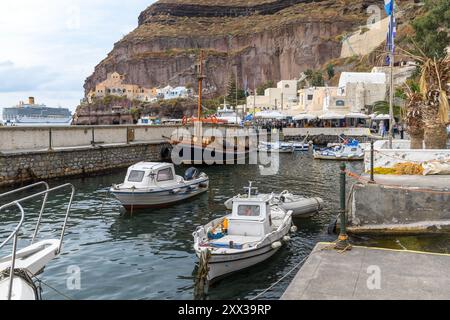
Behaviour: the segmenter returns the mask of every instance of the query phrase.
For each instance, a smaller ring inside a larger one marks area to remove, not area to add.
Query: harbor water
[[[107,191],[112,184],[122,182],[126,171],[120,170],[112,174],[52,181],[52,186],[68,182],[73,183],[77,190],[62,253],[58,258],[50,262],[39,278],[59,291],[74,299],[194,299],[195,269],[197,259],[194,252],[192,233],[198,225],[202,225],[226,213],[223,203],[230,197],[242,192],[251,180],[263,193],[280,192],[286,189],[294,193],[323,198],[326,204],[325,209],[313,218],[293,220],[298,230],[288,245],[284,247],[274,256],[261,264],[228,277],[213,285],[208,292],[208,299],[250,299],[272,285],[308,255],[318,241],[334,241],[336,236],[327,234],[328,224],[335,218],[339,204],[339,162],[314,161],[309,153],[293,154],[280,154],[280,169],[278,175],[264,176],[260,174],[259,167],[246,165],[201,167],[210,177],[210,192],[178,205],[163,209],[152,209],[126,214],[118,202]],[[352,238],[353,242],[363,245],[449,253],[450,241],[445,237],[405,237],[401,238]],[[42,225],[42,235],[51,234],[58,235],[65,212],[68,194],[61,194],[50,196]],[[26,223],[22,236],[22,244],[32,233],[40,206],[37,201],[26,205]],[[279,299],[294,276],[294,272],[261,297],[267,299]],[[0,238],[5,239],[19,218],[11,214],[0,216],[1,229]],[[43,299],[65,299],[61,295],[43,285]],[[348,164],[350,170],[360,174],[363,169],[363,163],[353,162]],[[177,174],[183,175],[187,167],[176,167]]]

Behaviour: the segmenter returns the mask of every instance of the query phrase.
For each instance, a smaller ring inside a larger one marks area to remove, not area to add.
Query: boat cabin
[[[134,165],[129,168],[124,182],[123,187],[145,188],[146,187],[157,184],[159,185],[163,185],[167,183],[172,183],[178,180],[174,169],[174,165],[169,163],[161,163],[141,162]]]
[[[248,198],[234,198],[233,203],[232,213],[228,218],[228,235],[233,236],[241,236],[262,237],[271,232],[270,209],[269,201],[270,197],[266,195],[264,196],[256,196]]]

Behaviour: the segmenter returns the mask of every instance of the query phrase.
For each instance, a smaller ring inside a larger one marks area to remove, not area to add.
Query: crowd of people
[[[377,134],[384,138],[389,135],[389,120],[373,121],[368,121],[361,119],[351,123],[344,120],[324,120],[302,121],[287,120],[265,119],[256,119],[253,123],[253,125],[260,129],[269,131],[270,133],[274,128],[282,132],[284,128],[325,128],[329,127],[340,128],[352,127],[359,128],[370,128],[373,134]],[[404,125],[395,123],[393,129],[394,138],[404,139],[406,130]]]

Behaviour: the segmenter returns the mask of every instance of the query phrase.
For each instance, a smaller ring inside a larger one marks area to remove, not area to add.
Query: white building
[[[283,80],[278,82],[276,88],[269,88],[265,90],[264,96],[254,95],[247,97],[247,107],[250,111],[254,108],[261,110],[287,110],[298,104],[297,95],[297,80]]]
[[[387,92],[387,81],[385,73],[372,73],[342,72],[338,87],[317,87],[307,88],[299,90],[299,101],[298,108],[301,112],[316,115],[321,115],[328,112],[344,114],[351,113],[361,113],[365,111],[365,107],[373,104],[378,101],[385,100]]]

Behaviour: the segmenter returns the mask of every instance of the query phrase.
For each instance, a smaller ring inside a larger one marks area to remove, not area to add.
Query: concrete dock
[[[450,268],[450,254],[438,254],[409,251],[362,247],[354,246],[351,251],[341,252],[331,249],[332,243],[319,243],[282,296],[281,300],[433,300],[450,299],[450,278],[448,272]]]

